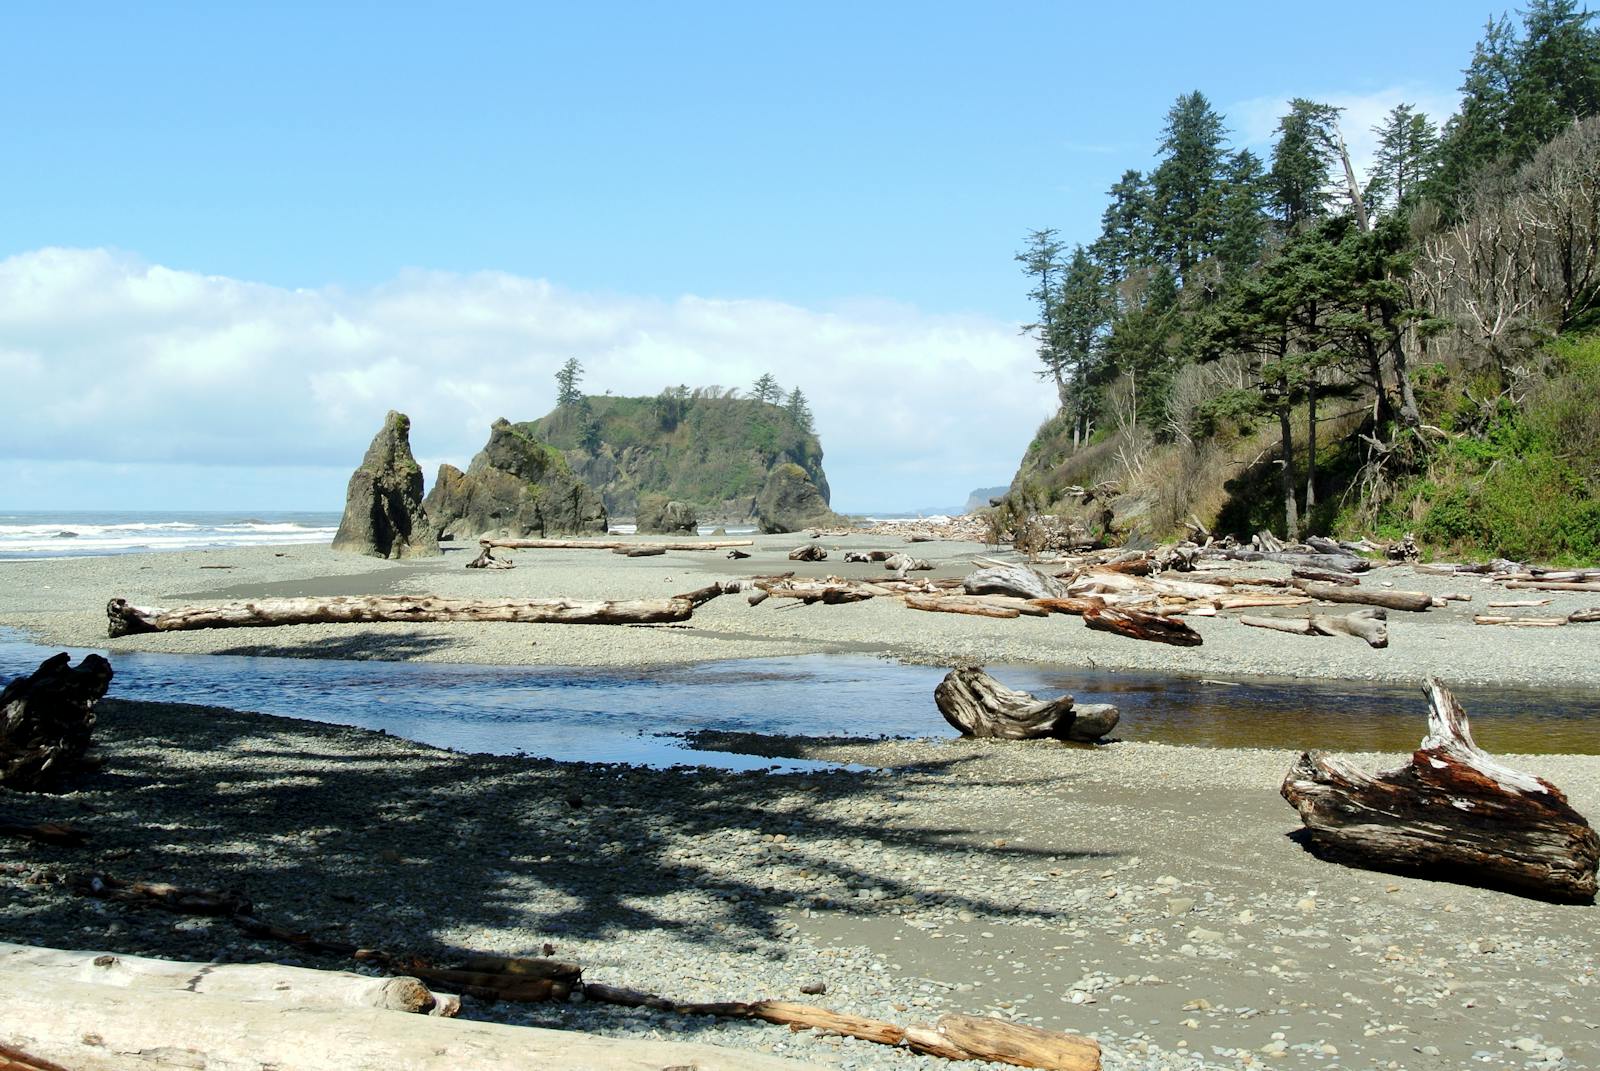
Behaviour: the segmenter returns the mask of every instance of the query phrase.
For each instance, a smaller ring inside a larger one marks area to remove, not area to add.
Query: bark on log
[[[755,545],[753,540],[728,540],[669,542],[642,542],[631,540],[502,539],[485,539],[479,541],[482,546],[504,549],[580,549],[613,550],[619,547],[649,546],[676,551],[707,551]]]
[[[169,609],[132,607],[124,598],[113,598],[107,606],[110,637],[146,632],[238,627],[267,627],[313,623],[361,623],[384,622],[432,623],[457,621],[586,624],[625,624],[687,621],[696,607],[724,592],[725,585],[717,584],[664,599],[599,601],[557,598],[480,600],[422,595],[394,595],[272,598]]]
[[[1427,593],[1381,589],[1346,589],[1335,585],[1295,580],[1294,585],[1311,598],[1329,602],[1378,606],[1388,609],[1411,612],[1424,612],[1433,605],[1433,597]]]
[[[1061,582],[1034,569],[1022,565],[996,564],[979,570],[966,577],[963,582],[963,590],[969,594],[998,594],[1014,596],[1025,599],[1060,599],[1068,596],[1067,588]]]
[[[1086,626],[1097,631],[1112,632],[1132,638],[1165,643],[1177,646],[1201,646],[1204,638],[1185,622],[1137,610],[1109,607],[1084,611],[1083,618]]]
[[[1053,613],[1057,613],[1080,616],[1091,610],[1103,609],[1107,604],[1105,599],[1099,596],[1052,598],[1028,600],[1034,605]]]
[[[1321,752],[1304,752],[1283,781],[1282,796],[1299,810],[1313,848],[1327,857],[1356,866],[1420,872],[1420,876],[1487,885],[1558,902],[1588,903],[1594,901],[1600,839],[1555,786],[1540,778],[1501,765],[1474,744],[1463,709],[1440,682],[1431,678],[1424,689],[1430,703],[1429,732],[1407,766],[1372,776]]]
[[[239,1000],[288,1003],[304,1006],[365,1007],[409,1013],[453,1016],[460,1010],[459,998],[451,994],[436,994],[415,977],[397,976],[382,977],[264,963],[252,964],[193,963],[91,951],[63,950],[0,942],[0,971],[25,971],[45,985],[55,978],[117,988],[184,991]]]
[[[0,972],[0,1051],[18,1052],[38,1066],[54,1065],[78,1071],[152,1071],[204,1067],[217,1071],[368,1071],[525,1071],[529,1068],[569,1071],[654,1071],[692,1066],[702,1071],[822,1071],[819,1066],[743,1050],[732,1051],[698,1043],[612,1039],[568,1031],[396,1013],[368,1008],[333,1008],[239,1001],[187,992],[118,990],[71,980],[32,985],[26,972]]]
[[[980,600],[976,597],[945,596],[913,593],[906,596],[904,601],[907,608],[929,612],[951,613],[1002,619],[1012,619],[1022,616],[1021,607],[998,605]]]
[[[1041,700],[1028,693],[1006,688],[979,667],[957,667],[949,672],[934,691],[935,704],[945,720],[965,736],[978,738],[1027,739],[1047,738],[1066,739],[1075,720],[1073,696],[1065,695],[1053,700]]]
[[[1100,1045],[1088,1037],[1047,1031],[991,1018],[956,1014],[943,1016],[934,1027],[902,1025],[785,1001],[681,1003],[633,990],[591,983],[584,986],[585,999],[633,1007],[645,1007],[681,1015],[704,1015],[761,1020],[800,1029],[811,1028],[881,1044],[906,1047],[915,1052],[956,1060],[984,1060],[1058,1071],[1100,1071]]]
[[[1362,639],[1374,648],[1386,648],[1388,641],[1385,610],[1380,609],[1356,611],[1342,616],[1314,614],[1306,618],[1288,618],[1241,616],[1239,620],[1244,625],[1303,635],[1327,636],[1348,635]]]
[[[84,768],[95,722],[94,707],[105,693],[114,674],[110,663],[98,654],[86,654],[77,667],[71,667],[68,653],[61,653],[44,660],[33,673],[11,680],[0,693],[0,786],[19,791],[47,790],[61,786],[63,779]]]

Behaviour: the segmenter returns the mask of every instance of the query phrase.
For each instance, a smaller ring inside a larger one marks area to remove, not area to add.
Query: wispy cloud
[[[545,281],[500,273],[450,274],[414,270],[376,288],[293,290],[171,269],[107,250],[50,248],[0,260],[0,370],[16,403],[0,427],[0,459],[98,464],[195,462],[245,467],[352,466],[389,407],[411,414],[418,457],[464,463],[482,443],[493,418],[531,419],[552,407],[555,369],[570,356],[586,366],[586,390],[652,394],[669,384],[746,386],[767,370],[811,398],[838,502],[845,508],[904,507],[960,500],[971,487],[1008,479],[1032,431],[1049,410],[1049,396],[1032,374],[1031,344],[1011,324],[983,318],[931,315],[906,306],[872,301],[819,310],[774,301],[728,300],[688,295],[672,300],[575,292]]]

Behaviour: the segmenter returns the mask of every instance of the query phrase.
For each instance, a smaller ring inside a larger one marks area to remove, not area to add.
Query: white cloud
[[[549,411],[557,367],[570,356],[584,364],[586,390],[653,394],[667,384],[746,386],[766,370],[812,399],[836,503],[845,509],[902,508],[960,502],[971,487],[1007,480],[1051,399],[1032,374],[1032,346],[1012,324],[974,317],[940,316],[880,301],[813,310],[779,302],[686,296],[669,300],[567,291],[546,281],[493,272],[465,275],[412,271],[371,290],[292,290],[161,267],[110,251],[51,248],[0,260],[0,365],[12,403],[0,431],[0,458],[10,461],[116,464],[209,464],[254,469],[284,466],[351,468],[389,407],[409,413],[418,456],[466,464],[494,418],[529,419]]]
[[[1455,92],[1413,84],[1403,84],[1368,92],[1343,91],[1320,94],[1290,94],[1261,96],[1234,103],[1223,110],[1239,144],[1254,149],[1265,161],[1276,138],[1278,121],[1287,113],[1291,96],[1302,96],[1343,109],[1339,124],[1355,167],[1363,182],[1376,153],[1378,140],[1372,128],[1380,125],[1396,105],[1409,104],[1426,114],[1435,123],[1441,125],[1455,110],[1460,96]]]

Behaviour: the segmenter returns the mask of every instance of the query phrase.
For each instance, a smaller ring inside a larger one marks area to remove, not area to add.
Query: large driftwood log
[[[382,977],[265,963],[251,964],[193,963],[90,951],[64,950],[0,942],[0,972],[25,971],[42,982],[52,979],[70,980],[111,987],[185,991],[240,1000],[290,1003],[305,1006],[366,1007],[411,1013],[453,1016],[459,1011],[460,999],[452,994],[436,994],[415,977],[394,976]]]
[[[664,541],[535,539],[482,539],[479,544],[486,547],[509,549],[584,549],[607,550],[643,546],[675,551],[709,551],[754,545],[754,539],[668,542]]]
[[[265,627],[314,623],[357,623],[390,622],[431,623],[456,621],[591,624],[627,624],[687,621],[695,608],[727,590],[721,583],[663,599],[620,600],[528,599],[470,599],[420,595],[391,595],[271,598],[169,609],[134,607],[122,598],[111,599],[107,607],[110,637],[146,632],[239,627]]]
[[[1137,610],[1107,606],[1099,609],[1088,609],[1082,615],[1086,626],[1094,630],[1111,632],[1137,639],[1166,643],[1177,646],[1201,646],[1204,638],[1184,621]]]
[[[827,550],[817,543],[808,543],[789,551],[787,556],[789,560],[794,561],[812,562],[825,560],[828,556]]]
[[[1399,611],[1420,612],[1428,610],[1433,604],[1433,597],[1425,593],[1384,589],[1351,588],[1309,581],[1297,580],[1292,583],[1311,598],[1331,602],[1377,606]]]
[[[44,660],[32,674],[11,680],[0,693],[0,786],[25,791],[57,788],[64,778],[85,766],[95,720],[94,707],[105,693],[114,674],[110,663],[98,654],[87,654],[75,668],[66,652]]]
[[[1544,779],[1506,767],[1478,748],[1471,737],[1465,712],[1439,680],[1429,679],[1425,689],[1430,705],[1429,732],[1407,766],[1371,776],[1345,761],[1317,752],[1304,752],[1283,781],[1281,793],[1299,811],[1313,848],[1327,857],[1357,866],[1419,872],[1423,876],[1494,886],[1553,901],[1587,903],[1595,898],[1600,839],[1555,786]]]
[[[1388,640],[1385,610],[1375,608],[1357,611],[1341,616],[1314,614],[1306,618],[1284,618],[1243,615],[1239,620],[1244,625],[1310,636],[1350,635],[1365,640],[1372,648],[1386,648]]]
[[[1372,563],[1365,559],[1352,556],[1315,553],[1277,552],[1265,552],[1246,549],[1226,549],[1216,552],[1226,559],[1242,561],[1270,561],[1304,568],[1325,569],[1343,573],[1357,573],[1372,569]]]
[[[1100,1045],[1088,1037],[1048,1031],[993,1018],[958,1014],[945,1015],[933,1026],[908,1026],[841,1013],[814,1006],[775,1000],[749,1002],[681,1003],[624,988],[590,983],[583,988],[587,1000],[666,1011],[681,1015],[709,1015],[760,1020],[799,1029],[813,1029],[892,1046],[903,1045],[914,1052],[956,1060],[983,1060],[1057,1071],[1100,1071]]]
[[[1009,595],[1025,599],[1059,599],[1069,595],[1066,586],[1056,579],[1029,567],[1021,565],[993,563],[967,576],[963,582],[963,591],[972,595],[991,594]]]
[[[935,689],[935,703],[945,720],[965,736],[984,738],[1029,739],[1049,738],[1090,742],[1107,735],[1117,722],[1116,709],[1096,706],[1081,725],[1072,695],[1065,695],[1053,700],[1041,700],[1029,693],[1006,688],[979,667],[959,667],[950,671]]]
[[[209,1068],[218,1071],[357,1071],[525,1071],[530,1068],[606,1071],[656,1071],[693,1066],[701,1071],[822,1071],[818,1066],[744,1050],[732,1051],[698,1043],[605,1038],[576,1032],[418,1015],[399,1015],[375,1008],[329,1007],[237,1000],[184,991],[119,989],[72,980],[39,981],[26,971],[0,971],[0,1051],[24,1066],[69,1068],[73,1071],[114,1071]]]

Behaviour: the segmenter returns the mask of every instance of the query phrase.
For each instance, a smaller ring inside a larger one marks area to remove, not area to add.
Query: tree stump
[[[1321,752],[1304,752],[1285,777],[1280,793],[1300,812],[1312,847],[1319,855],[1351,865],[1499,888],[1555,902],[1590,903],[1595,898],[1600,839],[1555,786],[1540,778],[1501,765],[1474,744],[1463,709],[1440,682],[1431,678],[1424,687],[1430,703],[1429,732],[1408,765],[1372,776]]]
[[[67,652],[47,658],[32,674],[12,680],[0,694],[0,786],[23,791],[48,790],[59,786],[63,778],[84,766],[95,720],[94,707],[105,693],[114,674],[110,663],[98,654],[87,654],[77,667],[72,667]]]
[[[1071,694],[1045,702],[1028,693],[1006,688],[978,667],[959,667],[952,670],[935,689],[935,702],[946,721],[965,736],[984,738],[1027,739],[1048,738],[1092,742],[1108,734],[1118,721],[1116,708],[1104,705],[1083,708],[1087,716],[1080,720]]]

